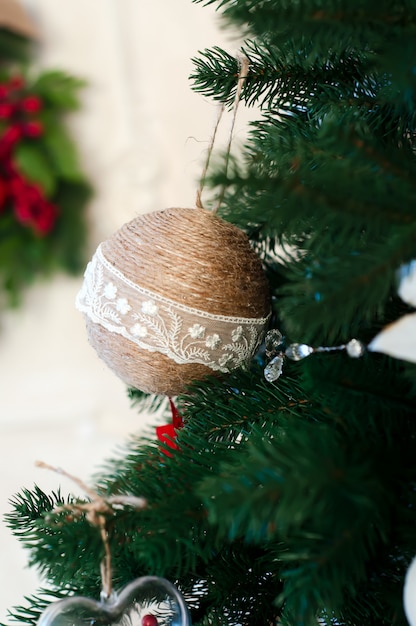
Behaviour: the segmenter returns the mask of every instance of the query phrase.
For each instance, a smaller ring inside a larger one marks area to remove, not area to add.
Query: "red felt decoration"
[[[162,443],[166,444],[169,448],[174,449],[178,449],[178,447],[174,440],[176,439],[176,431],[184,426],[182,417],[178,411],[170,397],[169,402],[171,410],[172,416],[172,423],[156,427],[156,431],[157,437]],[[167,456],[173,456],[170,452],[164,448],[162,448],[162,452]]]

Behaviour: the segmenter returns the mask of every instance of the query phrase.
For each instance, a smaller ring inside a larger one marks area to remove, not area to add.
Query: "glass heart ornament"
[[[38,626],[185,626],[191,626],[190,615],[183,597],[173,584],[162,578],[149,576],[136,579],[119,592],[112,592],[108,598],[103,593],[100,601],[80,596],[74,596],[57,601],[48,606],[39,619]]]

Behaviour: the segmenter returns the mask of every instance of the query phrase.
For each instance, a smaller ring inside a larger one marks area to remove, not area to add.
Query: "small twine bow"
[[[114,514],[114,506],[128,506],[138,510],[145,508],[148,504],[145,498],[129,495],[101,496],[75,476],[72,475],[60,468],[49,465],[41,461],[36,461],[35,466],[53,471],[68,478],[78,485],[86,494],[90,498],[90,502],[65,504],[54,508],[51,513],[55,514],[64,511],[70,512],[77,516],[84,514],[88,522],[93,526],[99,529],[100,534],[104,547],[105,555],[101,565],[102,593],[104,597],[109,598],[112,592],[112,574],[111,553],[106,526],[106,516]]]

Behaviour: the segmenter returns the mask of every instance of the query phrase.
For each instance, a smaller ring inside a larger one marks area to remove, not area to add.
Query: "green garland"
[[[86,237],[85,206],[91,195],[91,189],[79,166],[75,147],[64,124],[64,114],[79,107],[78,93],[84,82],[61,71],[46,71],[34,77],[20,69],[4,67],[0,68],[0,307],[19,304],[22,289],[37,277],[49,275],[59,269],[72,273],[79,273],[85,265],[83,250]]]

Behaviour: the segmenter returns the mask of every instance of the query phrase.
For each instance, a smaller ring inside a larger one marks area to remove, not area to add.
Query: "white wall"
[[[190,59],[200,50],[213,45],[223,45],[233,53],[238,49],[237,41],[220,30],[213,9],[191,4],[191,0],[26,0],[25,4],[41,33],[38,62],[40,66],[63,69],[86,79],[89,83],[82,95],[83,107],[69,121],[79,147],[84,170],[96,187],[95,197],[89,208],[90,236],[89,246],[91,254],[99,242],[137,214],[170,206],[193,206],[198,180],[216,113],[215,105],[191,91],[188,76],[192,68]],[[56,476],[33,467],[36,458],[60,466],[86,480],[126,437],[146,426],[146,418],[130,408],[123,383],[103,365],[87,342],[83,321],[73,304],[81,279],[56,276],[52,281],[36,285],[26,293],[23,308],[0,315],[0,515],[9,510],[8,499],[23,487],[32,487],[35,482],[45,489],[56,488],[62,481]],[[35,572],[26,569],[26,556],[3,523],[0,527],[0,620],[4,622],[7,609],[35,590],[37,583]],[[72,490],[72,485],[63,481],[63,491]]]

